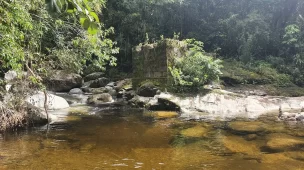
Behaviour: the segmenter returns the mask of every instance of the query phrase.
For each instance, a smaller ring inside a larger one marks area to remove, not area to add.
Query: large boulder
[[[91,88],[95,88],[104,87],[110,82],[107,78],[103,77],[101,78],[99,78],[90,82],[89,87]]]
[[[111,95],[107,93],[101,93],[103,94],[98,94],[90,96],[87,101],[88,105],[89,104],[97,105],[106,103],[113,102],[113,99]]]
[[[158,92],[158,88],[152,83],[151,82],[147,82],[140,86],[137,92],[137,93],[139,96],[148,97],[154,97]]]
[[[50,77],[45,80],[48,88],[50,91],[61,92],[67,92],[72,89],[81,87],[82,83],[82,77],[78,74],[73,73],[69,73],[63,70],[55,70],[57,71],[53,71]]]
[[[84,77],[84,81],[87,82],[93,80],[95,80],[99,78],[103,78],[101,77],[105,74],[102,72],[96,72],[92,73]]]
[[[49,110],[55,110],[62,109],[70,107],[69,106],[68,102],[63,98],[52,94],[47,94],[47,105]],[[45,95],[43,92],[38,92],[38,93],[33,95],[26,98],[26,101],[30,104],[38,108],[44,109]]]

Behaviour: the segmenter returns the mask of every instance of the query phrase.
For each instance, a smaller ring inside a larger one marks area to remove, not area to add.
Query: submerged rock
[[[208,130],[205,128],[197,125],[197,126],[191,128],[185,129],[180,132],[180,134],[186,137],[203,137],[207,136]]]
[[[230,122],[228,126],[230,129],[236,132],[245,133],[256,133],[261,132],[265,130],[265,124],[261,122],[253,121],[255,122],[238,121],[234,121],[236,122]]]
[[[226,136],[222,138],[222,142],[225,147],[229,150],[234,153],[241,153],[251,155],[256,155],[260,154],[260,150],[258,146],[257,146],[255,142],[251,141],[247,141],[243,138],[239,136]]]
[[[88,106],[75,106],[77,107],[73,107],[69,108],[68,113],[70,115],[88,115],[92,108]]]
[[[284,155],[286,155],[286,156],[296,160],[304,161],[304,152],[302,151],[293,151],[291,152],[285,152]]]
[[[154,112],[150,112],[144,114],[147,116],[150,116],[161,119],[164,118],[173,118],[178,117],[179,114],[177,112],[167,111],[158,111]]]
[[[266,148],[271,150],[278,151],[282,151],[298,149],[303,146],[304,146],[304,139],[284,134],[272,134],[267,137],[268,139],[267,143],[266,144]]]

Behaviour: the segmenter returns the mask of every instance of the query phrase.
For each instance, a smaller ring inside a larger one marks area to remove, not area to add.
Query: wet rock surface
[[[111,95],[107,93],[101,93],[103,94],[98,94],[90,96],[87,101],[88,105],[89,104],[97,105],[110,102],[113,102],[113,99]]]
[[[69,92],[69,94],[83,94],[83,93],[82,89],[78,88],[73,88],[75,89],[71,89]]]

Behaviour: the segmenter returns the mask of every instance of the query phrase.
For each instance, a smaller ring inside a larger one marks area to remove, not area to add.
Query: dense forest
[[[106,27],[115,27],[115,40],[120,48],[120,52],[117,56],[118,64],[122,71],[127,72],[131,70],[132,62],[131,50],[133,46],[145,41],[154,42],[163,37],[171,38],[175,35],[180,39],[194,38],[204,43],[204,49],[210,53],[214,53],[220,58],[240,61],[245,64],[244,69],[256,68],[275,68],[280,72],[291,76],[292,81],[298,85],[304,85],[304,79],[302,69],[304,61],[303,47],[304,11],[304,2],[297,0],[233,0],[229,1],[215,0],[168,0],[158,1],[144,0],[140,1],[110,0],[107,3],[106,8],[102,17]]]
[[[34,69],[42,73],[44,68],[54,68],[67,69],[77,72],[83,72],[88,65],[93,64],[96,69],[104,69],[107,64],[115,65],[116,57],[119,71],[132,73],[132,47],[142,42],[156,42],[163,37],[168,38],[174,37],[181,40],[193,38],[204,43],[204,50],[223,59],[231,59],[243,62],[248,68],[255,67],[271,67],[282,73],[289,75],[293,82],[300,86],[304,85],[304,78],[301,70],[304,65],[303,42],[303,33],[304,21],[303,14],[304,2],[297,0],[268,0],[234,1],[208,0],[204,1],[190,0],[170,0],[156,1],[146,0],[140,1],[110,0],[106,2],[101,0],[87,1],[78,1],[79,6],[71,3],[73,1],[57,1],[53,0],[44,2],[38,1],[11,1],[1,0],[1,67],[2,73],[10,69],[24,69],[26,63],[40,69]],[[85,20],[86,15],[83,9],[93,14],[90,19],[97,22],[90,25]],[[93,35],[84,30],[94,30],[93,27],[98,29],[98,33]]]
[[[109,77],[132,78],[133,63],[132,58],[132,49],[139,44],[151,44],[159,42],[165,39],[171,39],[183,41],[191,47],[187,57],[173,68],[169,68],[174,79],[172,86],[195,86],[196,91],[205,84],[212,82],[220,77],[221,85],[228,86],[237,84],[270,85],[270,95],[302,96],[304,93],[301,87],[304,86],[304,2],[300,0],[232,0],[228,1],[218,0],[137,0],[48,0],[44,1],[36,0],[0,0],[0,74],[2,78],[8,70],[14,70],[18,72],[19,84],[15,83],[15,92],[24,97],[28,91],[43,90],[48,90],[47,80],[51,75],[53,70],[64,70],[84,76],[94,72],[104,72]],[[295,87],[297,91],[290,94],[280,93],[276,89]],[[14,102],[11,107],[21,112],[25,102],[18,103]],[[0,81],[2,94],[0,95],[3,100],[5,86],[8,82],[1,78]],[[27,76],[20,74],[27,71]],[[15,95],[18,100],[23,97]],[[184,89],[176,88],[180,91]]]

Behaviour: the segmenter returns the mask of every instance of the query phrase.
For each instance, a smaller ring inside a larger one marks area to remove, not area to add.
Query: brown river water
[[[144,113],[140,110],[128,109],[120,110],[105,110],[90,114],[72,114],[66,117],[64,121],[53,123],[48,127],[30,128],[0,135],[0,170],[18,169],[25,170],[29,169],[36,170],[63,170],[67,169],[79,170],[127,170],[132,169],[155,170],[195,170],[199,169],[207,170],[304,170],[304,125],[300,123],[279,122],[274,119],[264,118],[253,121],[242,120],[226,121],[187,121],[176,118],[165,118],[167,114]]]

